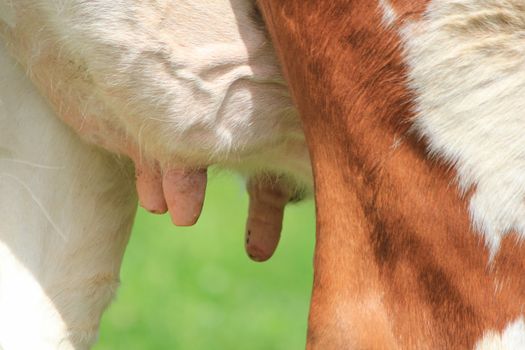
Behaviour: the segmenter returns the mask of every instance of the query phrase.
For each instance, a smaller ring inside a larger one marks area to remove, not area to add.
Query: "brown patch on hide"
[[[427,157],[424,141],[409,132],[413,97],[405,82],[406,68],[402,59],[400,41],[394,28],[385,29],[377,2],[365,0],[303,1],[260,0],[259,4],[280,59],[295,102],[300,112],[314,168],[317,212],[317,240],[314,265],[315,270],[307,349],[472,349],[486,330],[501,329],[520,315],[525,302],[523,246],[507,236],[493,266],[489,265],[488,252],[480,235],[472,231],[468,209],[468,196],[461,196],[455,184],[453,169]],[[398,18],[417,20],[426,8],[427,1],[391,0]]]

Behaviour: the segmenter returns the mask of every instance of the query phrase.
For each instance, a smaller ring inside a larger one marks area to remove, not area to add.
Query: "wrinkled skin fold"
[[[160,214],[168,212],[176,225],[187,226],[195,223],[200,213],[205,195],[207,167],[214,165],[233,170],[248,178],[258,179],[287,177],[287,181],[281,185],[296,197],[310,191],[312,181],[308,154],[299,120],[290,99],[271,46],[252,2],[244,0],[210,2],[204,6],[197,6],[190,1],[71,1],[67,2],[26,0],[14,2],[3,0],[4,13],[0,31],[11,52],[30,74],[31,78],[62,120],[84,139],[114,153],[129,156],[135,165],[139,203],[148,210]],[[266,209],[265,205],[255,203],[252,207]],[[257,201],[260,196],[251,196],[251,201]]]

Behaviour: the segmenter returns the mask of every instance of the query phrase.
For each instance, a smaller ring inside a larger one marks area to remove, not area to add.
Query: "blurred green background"
[[[212,349],[225,350],[248,349],[258,350],[303,349],[305,345],[308,310],[312,281],[312,265],[315,225],[313,201],[290,205],[286,209],[284,226],[280,244],[273,258],[265,263],[253,263],[244,252],[244,227],[247,211],[247,197],[241,180],[224,173],[214,173],[210,177],[204,210],[198,224],[190,228],[177,228],[171,225],[168,215],[155,216],[140,209],[124,260],[121,276],[122,284],[113,303],[103,317],[100,338],[94,350],[153,350],[176,349],[191,350]]]

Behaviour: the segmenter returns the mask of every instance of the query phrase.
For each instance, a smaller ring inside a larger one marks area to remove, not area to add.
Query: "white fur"
[[[389,0],[378,0],[379,6],[381,10],[383,17],[383,23],[388,27],[393,26],[397,18],[397,15]]]
[[[8,350],[86,349],[94,342],[102,312],[110,301],[119,282],[119,268],[130,230],[136,207],[132,170],[129,164],[115,159],[84,143],[57,119],[22,71],[7,54],[4,45],[0,43],[0,349]]]
[[[415,130],[428,140],[431,155],[442,157],[456,168],[461,191],[474,190],[469,206],[474,228],[483,235],[493,257],[497,252],[503,235],[516,231],[521,239],[525,236],[525,139],[522,134],[525,129],[525,45],[525,9],[521,0],[433,0],[422,22],[409,24],[403,31],[409,70],[410,83],[416,94],[417,117],[414,122]]]
[[[525,349],[525,319],[522,317],[517,320],[507,325],[501,334],[494,331],[486,332],[482,339],[475,345],[475,350],[520,350]]]

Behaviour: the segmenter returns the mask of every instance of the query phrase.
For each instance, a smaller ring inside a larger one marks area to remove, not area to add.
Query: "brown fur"
[[[480,235],[472,231],[465,198],[460,195],[454,183],[454,171],[426,156],[424,142],[409,132],[412,96],[406,85],[400,42],[395,31],[385,29],[376,1],[360,0],[307,1],[303,0],[259,0],[259,4],[281,61],[295,101],[300,111],[314,168],[317,215],[317,235],[314,282],[308,334],[307,349],[471,349],[488,329],[501,330],[520,315],[525,298],[523,246],[516,243],[515,236],[507,236],[495,261],[489,265],[488,252]],[[426,6],[426,1],[391,1],[400,21],[418,18]]]

